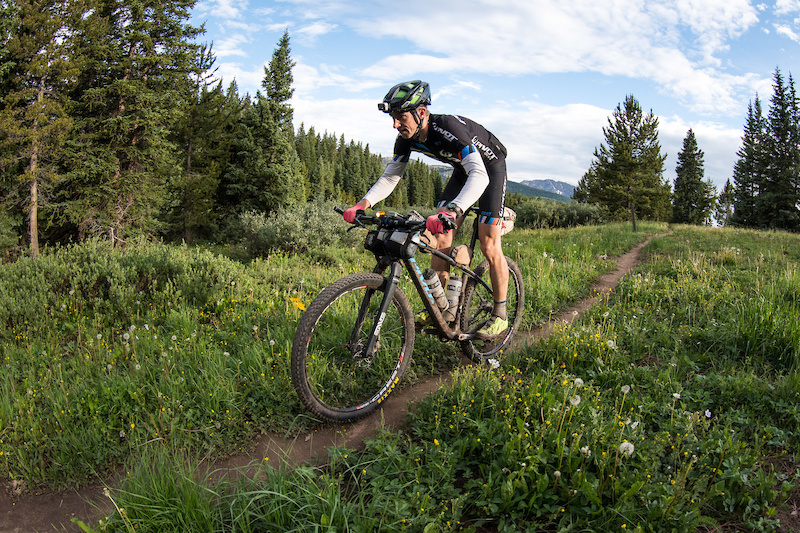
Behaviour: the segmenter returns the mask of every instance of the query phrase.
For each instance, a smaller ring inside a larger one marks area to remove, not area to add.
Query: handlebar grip
[[[456,229],[457,227],[456,221],[452,218],[441,213],[438,215],[438,219],[443,223],[443,227],[445,230]]]

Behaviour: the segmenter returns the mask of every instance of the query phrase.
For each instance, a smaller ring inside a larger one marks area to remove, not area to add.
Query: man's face
[[[404,139],[409,139],[416,133],[418,125],[413,113],[408,111],[396,111],[391,114],[393,121],[393,126]],[[422,118],[424,110],[417,110]]]

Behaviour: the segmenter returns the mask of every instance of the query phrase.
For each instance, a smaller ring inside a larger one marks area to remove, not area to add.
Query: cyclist
[[[398,83],[392,87],[378,106],[380,110],[391,115],[394,128],[399,132],[394,147],[394,157],[380,177],[359,202],[344,212],[344,219],[352,224],[356,214],[389,196],[401,178],[412,151],[416,151],[453,166],[453,173],[445,187],[437,205],[437,213],[427,219],[426,228],[432,234],[431,245],[446,254],[451,252],[454,234],[445,230],[438,214],[453,219],[459,226],[463,221],[464,211],[477,201],[480,209],[478,234],[482,253],[488,261],[494,300],[492,317],[485,327],[477,332],[478,338],[490,339],[496,337],[508,328],[506,301],[508,285],[508,267],[502,250],[501,227],[507,178],[506,173],[506,149],[492,134],[479,124],[467,118],[455,115],[430,114],[428,108],[432,100],[429,84],[420,80]],[[438,273],[444,287],[449,276],[448,263],[434,256],[431,267]]]

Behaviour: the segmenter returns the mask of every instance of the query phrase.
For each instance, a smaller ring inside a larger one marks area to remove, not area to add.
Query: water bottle
[[[438,275],[433,269],[429,268],[423,272],[423,278],[427,285],[434,300],[434,301],[441,311],[448,307],[448,301]]]
[[[450,322],[455,319],[455,314],[457,311],[462,284],[462,280],[457,275],[453,274],[450,277],[447,283],[446,296],[448,303],[448,309],[443,314],[445,321]]]

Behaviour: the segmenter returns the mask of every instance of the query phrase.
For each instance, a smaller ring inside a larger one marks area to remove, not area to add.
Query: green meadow
[[[82,524],[87,531],[711,531],[726,527],[769,532],[786,526],[798,504],[798,437],[800,429],[800,235],[682,226],[642,223],[635,234],[624,224],[557,230],[516,230],[504,238],[504,248],[522,269],[526,286],[525,330],[533,329],[590,292],[592,281],[615,268],[614,258],[650,236],[641,265],[610,294],[571,324],[557,326],[545,340],[506,355],[497,366],[459,366],[458,346],[419,335],[405,384],[451,372],[451,382],[417,405],[404,431],[374,434],[363,450],[331,449],[327,461],[295,468],[275,468],[277,460],[262,463],[256,476],[221,482],[199,463],[250,447],[262,433],[296,434],[325,424],[303,410],[290,383],[288,361],[294,328],[303,310],[323,287],[346,274],[372,269],[371,259],[358,244],[244,261],[230,250],[142,243],[115,250],[99,242],[63,248],[0,267],[0,468],[3,478],[50,490],[85,483],[124,467],[127,477],[107,492],[115,510],[98,524]]]

